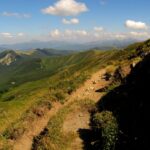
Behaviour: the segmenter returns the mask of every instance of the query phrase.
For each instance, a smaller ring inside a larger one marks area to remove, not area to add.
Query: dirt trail
[[[102,95],[102,93],[98,92],[94,92],[97,90],[106,86],[106,84],[107,86],[109,82],[106,81],[102,79],[102,75],[106,72],[105,69],[101,69],[101,70],[93,74],[91,78],[84,83],[84,85],[80,88],[76,90],[77,91],[73,93],[69,98],[70,99],[83,99],[88,98],[94,100],[96,103],[99,100]]]
[[[74,108],[74,110],[70,113],[67,116],[63,124],[63,126],[62,130],[65,134],[69,133],[73,133],[76,134],[76,137],[69,147],[68,146],[67,150],[83,150],[84,145],[83,141],[80,136],[80,132],[81,130],[88,131],[90,128],[89,123],[90,125],[90,114],[88,109],[79,108]],[[85,82],[84,86],[78,89],[71,97],[71,99],[83,99],[83,100],[87,98],[95,102],[95,103],[99,101],[99,100],[103,95],[103,93],[95,92],[97,90],[101,88],[106,87],[109,83],[102,79],[102,76],[105,72],[105,70],[103,69],[93,75],[92,78]]]
[[[38,136],[43,129],[47,126],[49,119],[57,113],[61,108],[78,99],[82,99],[87,98],[94,100],[96,102],[99,100],[102,95],[101,93],[94,92],[100,88],[104,87],[109,84],[101,78],[104,73],[105,73],[105,69],[102,69],[92,75],[91,79],[87,80],[84,84],[83,86],[76,90],[73,94],[68,97],[68,101],[63,105],[62,105],[58,103],[54,103],[54,104],[51,110],[46,113],[44,117],[39,118],[32,122],[28,130],[28,131],[25,132],[20,139],[16,140],[13,147],[13,150],[31,150],[33,138],[36,136]],[[88,128],[89,116],[89,114],[85,113],[86,115],[84,123],[81,123],[81,125],[77,125],[73,131],[75,131],[79,128],[86,127]],[[81,139],[77,138],[77,143],[81,143],[82,143]],[[73,120],[77,122],[81,122],[81,120]],[[69,121],[68,123],[70,123]],[[75,142],[74,144],[76,144]],[[80,145],[82,144],[78,144]],[[83,121],[83,118],[82,119]]]
[[[73,140],[71,144],[67,149],[68,150],[83,150],[84,145],[82,139],[80,137],[80,133],[81,129],[82,131],[85,130],[83,131],[90,129],[89,122],[90,124],[90,114],[88,110],[89,109],[84,109],[80,107],[75,107],[73,111],[67,115],[67,116],[63,124],[62,130],[65,135],[72,133],[72,134],[76,135],[74,140]]]
[[[13,147],[13,150],[31,150],[33,139],[35,136],[39,135],[44,128],[48,123],[49,119],[58,112],[59,108],[60,110],[62,106],[60,103],[54,103],[52,109],[45,114],[46,115],[42,117],[37,119],[32,122],[31,123],[29,129],[28,127],[28,131],[27,131],[22,135],[20,139],[16,140]]]

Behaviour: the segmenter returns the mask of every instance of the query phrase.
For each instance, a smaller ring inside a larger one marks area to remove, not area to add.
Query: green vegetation
[[[148,105],[147,101],[147,97],[149,97],[149,84],[150,80],[149,78],[149,74],[150,54],[149,56],[150,48],[150,40],[142,43],[137,43],[129,46],[122,52],[126,55],[122,55],[122,57],[128,58],[120,63],[120,66],[124,66],[135,63],[139,63],[133,67],[129,75],[124,78],[123,82],[115,82],[111,84],[107,89],[107,93],[101,99],[98,103],[96,113],[92,117],[92,125],[93,131],[96,135],[95,141],[92,146],[96,150],[100,149],[105,150],[120,150],[135,149],[139,150],[143,149],[145,146],[150,144],[146,142],[145,135],[145,125],[144,120],[145,122],[144,115],[147,119],[146,114],[149,114],[149,109],[147,109],[145,114],[145,106]],[[109,69],[112,70],[110,67],[108,70],[109,73]]]
[[[143,43],[138,43],[130,46],[124,50],[118,50],[104,51],[92,50],[84,52],[75,53],[69,54],[54,54],[53,57],[49,56],[50,52],[47,57],[47,51],[44,51],[45,55],[40,51],[36,52],[36,57],[34,57],[34,52],[30,54],[25,54],[15,53],[10,51],[16,60],[9,65],[0,64],[0,141],[5,142],[7,138],[12,139],[20,138],[18,137],[27,129],[23,127],[25,122],[28,122],[28,118],[32,120],[36,117],[42,116],[46,112],[41,110],[45,109],[48,110],[51,108],[51,104],[55,101],[57,101],[63,104],[67,101],[69,95],[81,86],[91,75],[93,73],[100,69],[105,67],[109,72],[113,72],[118,66],[125,66],[140,61],[143,56],[148,54],[150,50],[149,48],[150,44],[149,40]],[[117,126],[115,126],[115,119],[111,113],[107,112],[106,115],[100,114],[100,122],[104,120],[107,122],[103,129],[103,133],[106,147],[104,148],[107,150],[109,146],[113,146],[114,137]],[[68,140],[60,141],[64,139],[64,135],[60,134],[58,140],[63,146],[64,143],[64,150],[65,148],[65,142],[70,140],[69,137],[75,135],[69,135]],[[114,90],[118,86],[117,82],[110,86],[107,90],[108,93]],[[58,128],[60,123],[68,112],[64,111],[62,117],[58,122]],[[0,59],[1,59],[9,52],[0,53]],[[107,137],[108,133],[113,137]],[[52,120],[57,123],[57,119]],[[48,131],[52,131],[48,129]],[[56,132],[57,135],[57,129]]]
[[[35,118],[43,117],[45,112],[51,109],[52,106],[50,101],[48,100],[42,99],[40,100],[28,109],[25,113],[20,119],[21,120],[17,120],[19,121],[15,123],[10,125],[10,127],[6,130],[5,131],[3,134],[3,136],[7,139],[15,140],[19,138],[20,138],[21,135],[25,132],[32,121],[34,121]]]
[[[68,145],[68,143],[69,145],[74,138],[74,135],[72,134],[67,135],[67,136],[61,132],[61,127],[62,129],[63,122],[67,114],[72,111],[73,108],[69,106],[71,106],[72,105],[68,106],[67,106],[58,112],[57,115],[52,118],[51,119],[46,129],[45,128],[46,132],[44,138],[40,137],[40,136],[35,139],[36,143],[38,142],[38,145],[37,145],[33,148],[37,150],[43,149],[48,150],[48,149],[55,150],[65,150]]]
[[[1,74],[0,75],[0,93],[4,93],[4,92],[9,90],[12,87],[18,86],[26,82],[29,82],[39,80],[53,75],[56,74],[61,71],[65,70],[70,72],[76,70],[88,70],[88,69],[92,70],[92,66],[94,67],[93,69],[97,68],[101,64],[106,65],[107,61],[117,52],[115,51],[106,52],[94,51],[87,51],[89,52],[85,52],[59,57],[60,56],[42,58],[26,57],[21,58],[17,61],[8,66],[4,65],[0,65]]]
[[[101,134],[101,139],[97,139],[99,140],[95,142],[100,144],[98,146],[98,147],[103,149],[104,150],[115,150],[115,144],[117,140],[118,128],[117,121],[113,115],[112,112],[106,111],[103,112],[94,114],[93,119],[93,130],[94,130],[98,133],[96,134]]]
[[[85,99],[81,100],[77,100],[74,102],[70,103],[60,110],[56,115],[57,116],[52,117],[49,122],[45,130],[39,136],[34,139],[33,147],[32,150],[65,150],[69,147],[72,142],[76,137],[77,136],[76,134],[71,132],[65,133],[62,131],[62,127],[65,120],[68,114],[72,112],[74,110],[78,108],[78,112],[80,110],[87,109],[89,110],[93,108],[94,104],[93,101],[92,101],[88,99]]]
[[[51,103],[51,102],[55,101],[59,101],[63,104],[67,99],[67,97],[87,80],[93,72],[103,67],[111,60],[113,60],[113,56],[118,52],[114,51],[106,52],[94,51],[85,52],[74,54],[68,56],[47,58],[43,58],[42,61],[34,61],[35,59],[32,60],[32,62],[29,60],[21,65],[21,62],[15,65],[11,67],[16,69],[12,71],[10,66],[8,66],[9,69],[6,68],[5,74],[8,70],[12,72],[10,79],[13,78],[18,78],[18,85],[14,85],[2,94],[1,92],[0,101],[1,114],[0,121],[0,132],[6,131],[8,133],[6,135],[13,135],[12,131],[16,130],[23,126],[24,118],[28,118],[29,114],[28,111],[37,103],[42,99],[47,100]],[[36,66],[40,66],[42,65],[45,71],[41,71],[40,74]],[[7,77],[9,79],[10,74],[6,75],[6,78],[4,74],[2,74],[5,82]],[[9,130],[12,126],[13,129]],[[38,80],[36,79],[41,78]],[[10,136],[5,136],[8,137]]]

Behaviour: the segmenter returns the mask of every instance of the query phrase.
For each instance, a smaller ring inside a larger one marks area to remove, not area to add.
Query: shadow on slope
[[[148,145],[148,135],[149,125],[150,119],[148,115],[150,112],[149,105],[149,101],[150,87],[149,89],[150,81],[150,55],[149,55],[145,57],[143,61],[137,64],[136,66],[126,78],[126,82],[113,90],[101,99],[97,105],[98,109],[100,112],[105,111],[109,111],[113,112],[113,113],[116,118],[118,123],[119,129],[118,141],[115,149],[120,150],[145,150],[147,145]]]
[[[92,130],[88,129],[79,129],[78,132],[80,136],[80,137],[83,141],[83,145],[84,145],[83,149],[86,150],[94,150],[94,148],[92,146],[91,142],[95,140],[96,140],[97,136]]]

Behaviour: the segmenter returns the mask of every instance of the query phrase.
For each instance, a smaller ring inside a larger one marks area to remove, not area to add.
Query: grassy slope
[[[149,97],[150,87],[149,89],[150,81],[150,54],[149,54],[140,62],[132,69],[131,73],[127,76],[122,84],[109,91],[99,102],[97,106],[98,107],[98,111],[101,115],[104,112],[108,111],[113,113],[114,117],[116,118],[119,129],[115,150],[138,150],[147,149],[148,146],[149,148],[149,135],[147,131],[149,130],[149,120],[150,122],[149,113],[150,113],[149,106]],[[98,147],[96,148],[94,147],[95,150],[100,149],[104,149],[100,147],[103,145],[100,142],[101,141],[105,139],[97,136],[96,142],[97,140],[100,143],[96,145]],[[99,126],[102,126],[102,121],[103,120],[99,119]],[[112,134],[109,132],[107,132],[107,136],[108,138]],[[97,130],[95,129],[92,131],[94,132]]]
[[[56,94],[55,91],[65,94],[67,94],[67,89],[71,87],[74,91],[79,86],[86,80],[87,76],[99,69],[103,67],[111,64],[112,65],[120,64],[121,62],[128,63],[127,57],[132,54],[131,53],[128,48],[124,51],[109,51],[105,52],[95,51],[89,51],[70,55],[66,56],[49,58],[35,59],[29,59],[28,61],[24,61],[19,63],[15,66],[11,68],[8,67],[6,74],[0,74],[0,81],[1,85],[7,85],[6,88],[10,87],[6,84],[12,81],[16,81],[15,87],[10,88],[8,92],[1,94],[0,99],[0,109],[1,113],[0,118],[0,132],[4,131],[7,127],[11,127],[13,122],[15,122],[21,118],[26,112],[28,110],[35,104],[39,101],[44,98],[51,100],[59,98]],[[49,90],[50,86],[52,88],[52,92],[49,96]],[[4,76],[10,74],[6,80],[5,80]],[[132,51],[136,51],[136,49],[133,45]],[[0,68],[2,72],[4,68]],[[9,82],[6,82],[9,78]]]
[[[31,77],[30,79],[35,80],[31,78],[35,76],[40,76],[40,78],[44,78],[36,81],[34,81],[28,82],[13,88],[12,88],[7,92],[1,95],[0,100],[0,109],[1,113],[0,122],[0,131],[4,131],[11,123],[20,118],[23,113],[27,110],[35,103],[41,99],[41,97],[47,96],[50,100],[52,98],[48,95],[49,91],[49,87],[52,86],[55,92],[56,90],[61,92],[60,93],[67,93],[66,89],[71,85],[74,91],[75,87],[76,88],[86,80],[87,75],[94,71],[95,71],[101,67],[109,61],[107,60],[112,59],[112,57],[118,52],[112,51],[114,52],[103,52],[93,51],[89,51],[83,53],[75,54],[68,56],[42,59],[38,65],[39,67],[39,65],[44,67],[44,71],[39,71],[36,67],[29,64],[28,65],[24,65],[24,70],[23,69],[21,65],[18,71],[18,69],[17,68],[18,76],[21,71],[26,71],[25,76],[22,72],[22,75],[17,77],[21,80],[22,78],[29,79],[26,77]],[[32,72],[27,71],[30,69],[31,66]],[[54,93],[55,98],[57,98],[56,93]]]
[[[71,51],[61,51],[45,49],[41,50],[42,49],[37,49],[37,50],[21,52],[19,51],[15,52],[10,50],[11,51],[5,51],[1,53],[0,54],[0,59],[2,56],[2,58],[9,53],[17,57],[17,61],[8,66],[0,64],[0,92],[6,91],[11,87],[17,86],[25,82],[29,81],[38,80],[44,77],[46,77],[50,75],[54,70],[54,69],[58,67],[57,64],[57,62],[55,68],[50,68],[51,66],[48,67],[51,69],[47,70],[45,69],[44,64],[42,64],[43,59],[48,57],[50,59],[51,57],[55,57],[68,55],[74,53]],[[15,85],[10,84],[15,81]]]
[[[88,111],[94,107],[94,103],[93,101],[88,99],[83,99],[85,100],[76,100],[75,102],[71,102],[71,103],[67,105],[62,109],[54,116],[53,116],[49,122],[47,127],[47,131],[40,136],[35,138],[34,140],[34,144],[32,149],[35,150],[39,150],[43,149],[48,150],[46,149],[57,150],[65,150],[69,147],[72,142],[73,141],[75,140],[77,136],[75,133],[71,132],[65,133],[62,131],[62,127],[65,120],[68,114],[69,114],[76,109],[80,112],[81,111],[83,111],[83,106],[84,108],[84,110]]]
[[[54,74],[60,70],[62,70],[66,67],[78,65],[78,69],[88,67],[90,68],[90,66],[98,64],[105,60],[107,60],[107,56],[108,57],[112,56],[109,54],[113,53],[112,54],[115,52],[102,52],[88,51],[90,52],[85,52],[61,57],[43,58],[28,58],[21,60],[16,63],[15,63],[10,66],[0,66],[0,72],[1,70],[0,77],[0,91],[4,91],[11,87],[17,86],[25,82],[29,81],[38,80],[42,78],[47,77],[53,74]],[[106,57],[101,60],[98,58],[101,57],[99,56]],[[15,81],[15,85],[10,84]],[[87,65],[87,66],[84,65],[88,64]],[[95,61],[94,59],[95,56]]]
[[[62,137],[60,130],[61,123],[63,122],[63,115],[67,114],[65,113],[67,112],[61,112],[61,116],[57,116],[54,118],[53,119],[55,120],[50,120],[48,125],[47,128],[46,134],[40,135],[38,140],[37,138],[36,145],[36,149],[59,149],[60,147],[66,149],[68,142],[70,142],[70,138],[74,139],[73,138],[71,134],[69,139],[67,139],[69,137]],[[124,65],[129,65],[133,62],[137,62],[141,60],[140,56],[139,54],[142,52],[149,52],[150,50],[149,45],[150,47],[150,41],[147,41],[143,43],[138,43],[131,45],[124,50],[122,51],[116,52],[116,54],[113,54],[113,59],[111,56],[111,63],[108,60],[106,65],[107,67],[107,64],[114,64],[115,66]],[[97,65],[98,64],[104,64],[103,59],[102,58],[100,63],[97,58],[96,56],[93,62],[90,59],[90,64],[88,67],[90,68],[94,66],[95,69]],[[57,125],[58,127],[56,131],[54,132],[53,132],[56,127],[54,124],[58,122],[58,121],[60,117],[61,122]],[[135,56],[132,58],[131,60],[131,56]],[[110,61],[110,58],[106,58],[107,60],[109,59]],[[116,107],[114,107],[114,110],[116,110]],[[58,133],[60,134],[55,134],[55,132]],[[59,141],[59,143],[56,142]],[[111,101],[111,96],[110,99]],[[65,138],[66,140],[64,141]],[[140,50],[140,53],[139,52]],[[110,56],[110,53],[109,54]]]

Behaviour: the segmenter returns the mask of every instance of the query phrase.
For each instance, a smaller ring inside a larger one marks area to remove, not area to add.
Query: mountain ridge
[[[108,76],[114,78],[118,79],[103,90],[104,94],[112,90],[122,82],[122,76],[120,70],[120,66],[123,67],[125,72],[134,68],[136,64],[148,55],[150,51],[150,40],[146,40],[148,41],[133,44],[129,46],[123,50],[109,50],[111,51],[92,50],[73,53],[57,54],[52,55],[51,51],[37,49],[35,54],[35,50],[31,51],[7,51],[0,53],[1,57],[0,58],[4,58],[9,53],[17,54],[22,57],[16,61],[8,66],[6,65],[0,65],[0,109],[1,113],[0,122],[0,130],[2,137],[0,135],[0,148],[2,140],[5,147],[9,146],[12,147],[11,144],[21,138],[24,133],[31,127],[30,121],[34,122],[44,118],[44,114],[53,107],[53,104],[58,103],[56,104],[62,105],[69,101],[68,97],[74,93],[82,85],[90,78],[92,74],[104,68],[106,68],[101,76],[98,72],[97,77],[99,78],[92,78],[92,82],[90,79],[90,87],[86,87],[79,97],[82,98],[83,94],[87,97],[91,90],[97,95],[95,92],[99,92],[98,86],[96,89],[91,85],[101,85],[103,80],[107,80]],[[48,146],[49,149],[51,149],[51,140],[45,141],[46,135],[51,136],[55,143],[56,147],[60,147],[57,143],[57,139],[59,139],[59,143],[61,143],[61,146],[68,146],[64,144],[64,140],[70,142],[58,131],[61,131],[61,123],[63,123],[63,113],[67,113],[68,109],[61,112],[62,117],[53,119],[49,118],[51,120],[45,128],[43,132],[47,134],[40,135],[40,139],[43,140],[36,144],[40,147],[42,142],[42,146]],[[80,140],[84,141],[83,144],[87,144],[81,132],[80,133]],[[92,108],[84,102],[83,109],[85,105],[88,106],[90,111]],[[108,113],[109,120],[114,118],[111,118],[112,113]],[[55,134],[51,134],[51,130],[57,133]],[[76,117],[81,117],[82,119],[82,114],[80,114]],[[97,133],[98,137],[102,134]],[[123,91],[123,96],[125,94]]]
[[[46,48],[48,48],[60,50],[83,50],[92,49],[96,47],[103,50],[109,50],[113,48],[125,48],[126,46],[135,42],[137,42],[137,40],[133,39],[129,39],[127,40],[104,40],[100,41],[86,42],[81,42],[83,43],[78,42],[74,42],[56,41],[32,41],[23,43],[9,44],[0,45],[0,47],[4,47],[6,49],[21,50],[25,50],[41,48],[41,49]]]

